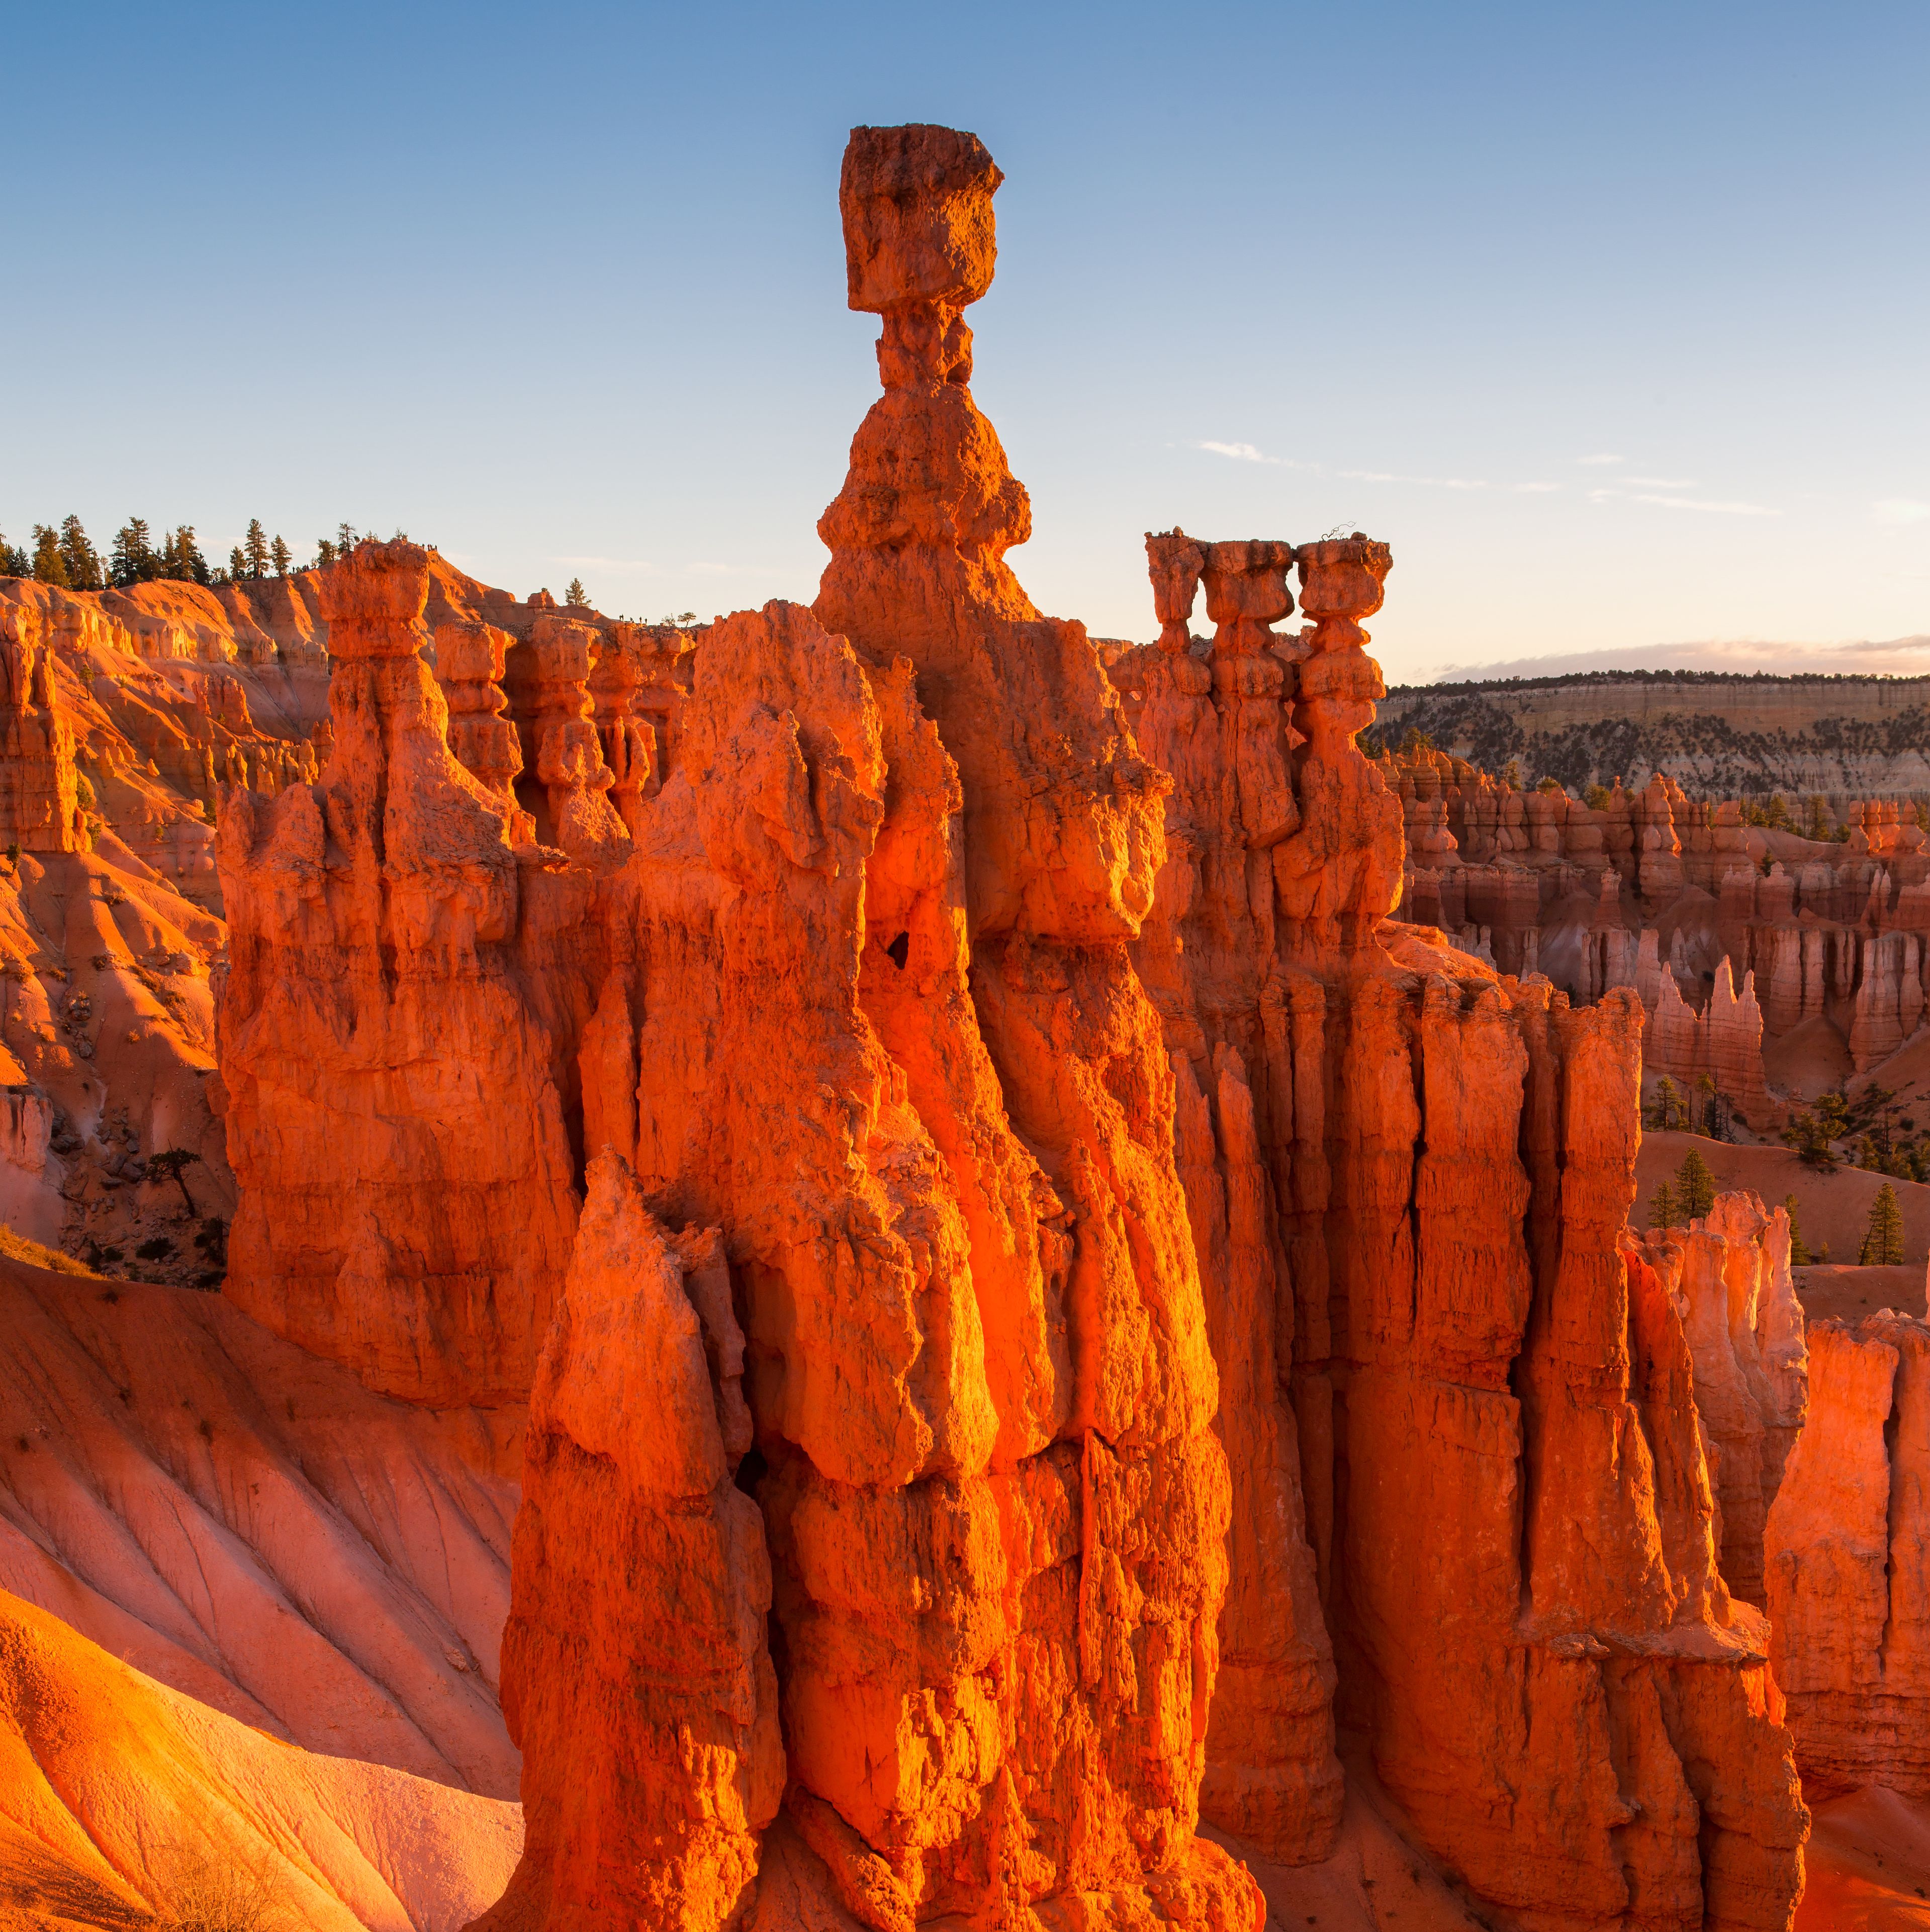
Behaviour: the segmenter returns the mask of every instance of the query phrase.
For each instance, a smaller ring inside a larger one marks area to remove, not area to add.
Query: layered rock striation
[[[1807,1412],[1808,1364],[1804,1320],[1790,1270],[1790,1223],[1784,1208],[1768,1209],[1753,1191],[1719,1194],[1706,1215],[1683,1226],[1652,1232],[1641,1241],[1641,1255],[1679,1310],[1694,1366],[1695,1406],[1709,1442],[1710,1474],[1718,1510],[1718,1540],[1722,1575],[1731,1592],[1759,1609],[1766,1608],[1763,1568],[1766,1522]]]

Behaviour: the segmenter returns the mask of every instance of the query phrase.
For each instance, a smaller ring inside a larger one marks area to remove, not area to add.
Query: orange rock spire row
[[[1421,1844],[1486,1905],[1538,1928],[1656,1921],[1783,1927],[1799,1885],[1805,1820],[1767,1661],[1765,1622],[1724,1584],[1683,1314],[1625,1236],[1637,1140],[1641,1010],[1628,993],[1577,1012],[1542,979],[1513,980],[1388,917],[1401,890],[1403,812],[1354,742],[1381,689],[1359,621],[1379,606],[1390,554],[1360,536],[1307,544],[1204,543],[1177,531],[1148,538],[1160,644],[1124,652],[1111,667],[1147,754],[1172,772],[1163,872],[1134,956],[1160,1016],[1181,1098],[1178,1141],[1223,1392],[1219,1426],[1233,1463],[1235,1532],[1202,1808],[1210,1820],[1287,1864],[1325,1857],[1340,1823],[1335,1724],[1356,1736]],[[1310,628],[1279,635],[1290,556]],[[1189,633],[1195,577],[1208,589],[1211,643]]]

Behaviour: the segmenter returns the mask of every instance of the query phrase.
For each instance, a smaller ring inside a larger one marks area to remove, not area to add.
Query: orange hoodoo
[[[1390,554],[1360,536],[1306,544],[1198,542],[1178,531],[1148,538],[1160,640],[1112,665],[1145,753],[1172,772],[1164,868],[1134,957],[1162,1018],[1178,1089],[1181,1154],[1217,1355],[1235,1488],[1231,1574],[1202,1809],[1210,1820],[1289,1864],[1325,1856],[1340,1820],[1334,1724],[1354,1737],[1421,1842],[1481,1901],[1543,1931],[1614,1923],[1786,1928],[1800,1884],[1804,1814],[1768,1657],[1766,1619],[1724,1586],[1682,1316],[1625,1235],[1637,1139],[1641,1010],[1631,990],[1577,1011],[1540,978],[1515,980],[1388,916],[1401,889],[1403,811],[1354,742],[1382,688],[1358,621],[1379,608]],[[1279,637],[1289,560],[1298,566],[1307,630]],[[1187,622],[1202,580],[1216,634],[1196,644]]]
[[[1040,617],[1001,560],[1028,528],[1025,497],[971,397],[965,308],[990,282],[995,167],[972,136],[920,127],[854,134],[842,191],[855,305],[882,314],[884,394],[854,440],[851,478],[821,526],[833,553],[815,613],[779,603],[719,622],[704,640],[674,761],[654,796],[632,795],[633,852],[598,889],[605,975],[578,1056],[590,1193],[537,1378],[504,1666],[506,1711],[524,1750],[528,1851],[488,1928],[727,1927],[1147,1925],[1254,1932],[1264,1908],[1245,1870],[1194,1831],[1225,1569],[1229,1491],[1198,1275],[1172,1146],[1173,1078],[1129,956],[1162,856],[1162,777],[1139,758],[1083,628]]]

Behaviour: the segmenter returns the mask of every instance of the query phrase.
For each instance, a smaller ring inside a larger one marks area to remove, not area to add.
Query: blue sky
[[[998,281],[977,311],[977,393],[1033,495],[1037,535],[1011,560],[1041,607],[1112,635],[1154,633],[1140,538],[1148,527],[1301,539],[1343,524],[1388,538],[1397,558],[1376,644],[1391,680],[1453,665],[1589,652],[1596,662],[1781,662],[1808,647],[1930,633],[1930,378],[1925,378],[1930,11],[1919,6],[87,6],[1,11],[9,80],[0,173],[13,237],[0,322],[0,532],[77,511],[101,544],[128,514],[194,524],[216,555],[257,514],[305,556],[337,522],[409,532],[519,593],[580,574],[602,608],[646,616],[812,596],[824,555],[813,530],[875,389],[872,320],[845,310],[835,184],[851,124],[937,120],[977,131],[1004,168]]]

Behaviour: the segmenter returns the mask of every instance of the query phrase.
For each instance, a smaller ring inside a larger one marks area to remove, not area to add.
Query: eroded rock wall
[[[503,1644],[505,1716],[526,1753],[526,1850],[508,1891],[479,1926],[647,1926],[668,1932],[740,1923],[755,1897],[759,1838],[776,1812],[785,1782],[776,1678],[765,1636],[771,1583],[761,1511],[733,1480],[752,1433],[739,1385],[744,1345],[731,1310],[728,1268],[716,1230],[673,1240],[650,1216],[623,1157],[606,1150],[593,1162],[584,1218],[533,1391],[523,1506],[515,1528],[515,1600]]]
[[[1706,1076],[1749,1126],[1774,1126],[1787,1100],[1814,1098],[1834,1069],[1783,1063],[1778,1045],[1799,1028],[1832,1040],[1844,1074],[1871,1072],[1919,1032],[1926,1010],[1930,926],[1930,849],[1911,810],[1891,800],[1844,804],[1840,839],[1744,822],[1740,801],[1690,798],[1673,779],[1658,775],[1638,791],[1616,783],[1589,806],[1555,787],[1525,792],[1445,753],[1416,746],[1376,760],[1390,789],[1400,795],[1407,846],[1402,916],[1437,926],[1507,972],[1542,971],[1580,1004],[1619,984],[1636,987],[1648,1014],[1645,1070],[1692,1090]],[[1817,1041],[1793,1059],[1814,1062]]]
[[[1807,1411],[1808,1368],[1803,1316],[1790,1271],[1788,1214],[1782,1208],[1769,1209],[1752,1191],[1718,1195],[1707,1215],[1684,1226],[1652,1232],[1641,1240],[1642,1254],[1679,1307],[1693,1360],[1696,1408],[1713,1450],[1711,1472],[1718,1507],[1720,1568],[1730,1590],[1760,1610],[1766,1607],[1763,1573],[1765,1524]]]
[[[1402,810],[1353,742],[1380,689],[1358,621],[1379,607],[1388,553],[1361,538],[1304,546],[1192,544],[1178,532],[1149,540],[1163,642],[1115,664],[1148,754],[1172,770],[1166,867],[1136,953],[1194,1103],[1181,1132],[1202,1254],[1232,1251],[1236,1187],[1248,1202],[1240,1244],[1265,1257],[1217,1276],[1247,1337],[1273,1271],[1271,1358],[1229,1372],[1221,1425],[1229,1444],[1294,1429],[1304,1511],[1288,1507],[1271,1546],[1235,1534],[1223,1640],[1229,1658],[1271,1652],[1290,1668],[1229,1672],[1214,1712],[1206,1802],[1278,1860],[1319,1858],[1333,1832],[1325,1684],[1422,1844],[1493,1909],[1535,1926],[1660,1922],[1783,1927],[1794,1904],[1805,1826],[1759,1614],[1732,1599],[1718,1568],[1715,1511],[1682,1313],[1625,1235],[1637,1139],[1642,1010],[1629,992],[1578,1010],[1540,976],[1518,980],[1386,918],[1400,891]],[[1220,594],[1211,645],[1190,640],[1189,568],[1212,586],[1214,568],[1247,576],[1248,595]],[[1287,1488],[1286,1462],[1247,1452],[1241,1502]],[[1309,629],[1280,637],[1286,557],[1298,562]]]
[[[333,752],[316,784],[292,784],[271,800],[237,788],[224,799],[220,850],[230,920],[230,970],[220,1018],[229,1154],[242,1192],[230,1237],[227,1293],[276,1332],[350,1368],[380,1391],[440,1406],[514,1402],[526,1395],[575,1228],[578,1158],[565,1123],[575,1072],[560,1036],[595,980],[596,875],[548,848],[509,844],[514,803],[470,774],[448,748],[448,707],[417,650],[428,580],[425,552],[399,544],[362,546],[328,578]]]
[[[1919,1799],[1930,1796],[1930,1326],[1886,1310],[1853,1325],[1826,1320],[1811,1326],[1809,1412],[1767,1519],[1766,1571],[1777,1677],[1786,1694],[1805,1790],[1824,1796],[1866,1784],[1880,1784]]]

